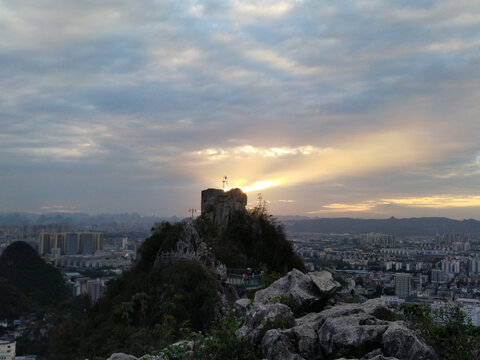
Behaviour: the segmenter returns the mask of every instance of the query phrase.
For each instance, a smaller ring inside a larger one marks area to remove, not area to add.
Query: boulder
[[[382,339],[384,355],[391,356],[401,359],[416,360],[436,360],[439,358],[434,351],[417,337],[416,333],[406,327],[405,323],[401,322],[393,322],[384,333]]]
[[[295,345],[294,343],[287,333],[277,329],[273,329],[266,332],[263,338],[262,343],[262,347],[264,355],[267,359],[276,359],[299,360],[307,360],[295,352]]]
[[[247,298],[242,298],[237,300],[234,304],[235,315],[244,319],[245,319],[248,310],[252,305],[252,300],[251,300]]]
[[[256,292],[254,300],[254,304],[265,304],[275,302],[288,302],[290,306],[299,312],[303,312],[318,311],[322,310],[329,298],[341,287],[339,283],[333,280],[331,273],[324,271],[304,274],[298,270],[294,269],[285,276],[271,284],[268,288]]]
[[[138,360],[137,357],[130,355],[122,353],[115,353],[111,355],[107,360]]]
[[[280,359],[308,360],[313,359],[336,359],[340,358],[349,359],[376,360],[438,360],[437,356],[432,349],[423,342],[416,334],[406,326],[401,313],[388,307],[382,299],[373,299],[361,304],[341,304],[320,312],[308,314],[295,320],[291,327],[269,329],[266,325],[261,332],[253,324],[258,323],[258,318],[266,315],[266,310],[258,312],[259,308],[268,309],[268,303],[260,305],[256,304],[246,314],[246,322],[243,330],[244,334],[250,334],[249,339],[261,345],[264,356],[269,360]],[[270,309],[270,318],[281,318],[277,308],[275,312]]]
[[[241,328],[237,330],[237,335],[258,343],[261,341],[265,332],[274,328],[279,329],[292,328],[295,324],[295,319],[291,310],[289,307],[283,304],[275,303],[276,304],[256,305],[254,306],[247,311],[244,324]]]

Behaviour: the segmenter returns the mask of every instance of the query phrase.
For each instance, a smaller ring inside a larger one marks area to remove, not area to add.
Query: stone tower
[[[247,205],[247,196],[240,188],[235,188],[228,191],[225,191],[221,189],[217,189],[209,188],[201,192],[201,214],[224,228],[228,224],[234,213],[239,212],[246,212],[245,206]]]

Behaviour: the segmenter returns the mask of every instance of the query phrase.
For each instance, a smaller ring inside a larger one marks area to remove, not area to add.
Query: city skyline
[[[473,1],[439,1],[397,2],[364,0],[356,2],[270,1],[150,1],[144,2],[108,1],[103,3],[49,0],[41,3],[21,0],[0,2],[0,125],[0,212],[83,212],[92,214],[125,212],[166,216],[188,216],[188,209],[200,207],[200,190],[208,188],[221,188],[224,175],[228,177],[228,187],[239,187],[248,193],[250,207],[254,205],[260,192],[274,215],[341,216],[368,218],[438,216],[480,219],[480,73],[477,66],[480,60],[480,4]]]

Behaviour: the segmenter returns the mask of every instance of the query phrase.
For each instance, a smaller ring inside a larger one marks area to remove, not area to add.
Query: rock
[[[268,301],[275,301],[282,290],[303,304],[311,304],[313,281],[306,280],[304,274],[293,271],[256,296],[253,307],[245,313],[245,325],[237,333],[246,337],[254,342],[261,345],[264,356],[269,360],[278,359],[312,360],[333,359],[337,358],[371,360],[437,360],[435,353],[404,323],[402,314],[388,307],[382,299],[369,300],[361,304],[349,304],[337,305],[321,312],[311,313],[294,320],[292,325],[288,326],[291,321],[284,321],[293,315],[278,303],[274,304]],[[283,326],[274,328],[266,324],[274,324],[279,319]],[[329,291],[333,286],[327,281],[322,287]]]
[[[320,360],[325,359],[329,359],[323,353],[314,327],[310,324],[306,324],[283,330],[274,329],[267,331],[264,336],[262,342],[262,348],[267,359],[275,359],[292,358],[296,359],[298,358],[293,356],[299,356],[298,359],[316,359]]]
[[[298,270],[294,269],[285,276],[271,284],[268,288],[256,292],[254,302],[256,304],[263,304],[285,300],[291,303],[291,306],[300,312],[317,311],[322,310],[329,298],[341,287],[340,284],[333,280],[332,274],[326,271],[304,274]]]
[[[137,357],[130,355],[122,353],[115,353],[111,355],[107,360],[138,360]]]
[[[379,320],[372,316],[365,313],[359,313],[355,314],[350,314],[346,316],[330,317],[326,317],[318,332],[318,336],[320,345],[325,352],[329,354],[346,353],[359,357],[379,347],[381,343],[381,338],[388,326],[387,321]]]
[[[241,328],[237,330],[237,335],[256,342],[261,342],[262,338],[266,331],[275,328],[279,329],[290,328],[295,325],[295,319],[291,310],[287,305],[275,303],[277,304],[256,305],[247,311],[244,324]]]
[[[198,232],[190,219],[182,220],[182,229],[178,239],[173,248],[167,248],[161,247],[157,253],[154,265],[158,265],[172,262],[173,261],[183,259],[187,259],[196,261],[206,267],[218,268],[222,268],[219,263],[216,262],[211,250],[200,237]]]
[[[360,359],[363,360],[398,360],[397,358],[391,357],[385,357],[383,353],[380,349],[377,349],[367,354]]]
[[[295,346],[293,342],[286,333],[277,329],[274,329],[267,331],[263,338],[262,343],[262,347],[265,357],[270,360],[276,359],[299,360],[305,360],[305,358],[295,353]]]
[[[216,304],[216,313],[219,314],[225,315],[229,314],[233,311],[235,302],[237,301],[239,297],[235,286],[226,283],[222,281],[217,281],[217,296],[218,300]]]
[[[245,319],[247,311],[252,305],[252,300],[251,300],[247,298],[242,298],[237,300],[234,304],[235,315]]]
[[[393,322],[388,328],[383,335],[382,341],[383,343],[383,352],[388,356],[393,356],[400,359],[419,360],[437,360],[438,357],[434,351],[422,341],[418,337],[413,331],[407,328],[403,322]]]
[[[225,192],[223,189],[214,189],[210,188],[201,192],[201,215],[213,221],[222,227],[226,227],[231,219],[232,219],[235,213],[240,212],[246,212],[247,196],[241,189],[236,188]]]

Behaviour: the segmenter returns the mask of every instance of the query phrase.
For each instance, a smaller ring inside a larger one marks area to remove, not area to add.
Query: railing
[[[227,269],[227,276],[226,283],[233,285],[240,288],[247,289],[256,289],[261,287],[261,283],[262,275],[260,274],[253,274],[247,275],[246,269]]]

